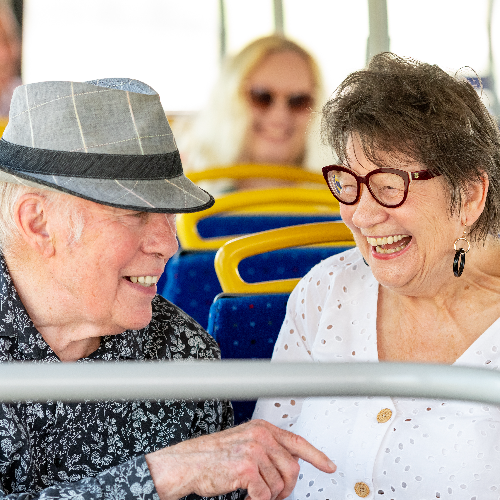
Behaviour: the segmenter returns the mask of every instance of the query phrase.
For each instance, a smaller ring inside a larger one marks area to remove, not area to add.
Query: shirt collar
[[[0,337],[10,337],[15,342],[16,346],[12,353],[14,360],[33,360],[58,361],[57,357],[44,340],[33,324],[16,290],[3,255],[0,255]]]

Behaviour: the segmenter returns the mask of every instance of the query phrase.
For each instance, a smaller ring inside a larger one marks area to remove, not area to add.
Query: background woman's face
[[[286,51],[268,55],[250,75],[245,84],[245,89],[251,116],[250,125],[244,147],[242,160],[257,163],[272,163],[289,164],[300,163],[305,149],[306,130],[310,117],[311,98],[314,94],[314,82],[308,62],[296,52]]]

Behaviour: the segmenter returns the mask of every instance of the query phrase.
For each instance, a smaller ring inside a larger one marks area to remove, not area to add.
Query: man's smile
[[[156,284],[159,278],[159,276],[128,276],[130,277],[125,277],[125,278],[133,283],[136,283],[146,287],[148,287],[152,286]]]

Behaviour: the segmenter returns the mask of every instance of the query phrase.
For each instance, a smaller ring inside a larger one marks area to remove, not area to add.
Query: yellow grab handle
[[[222,166],[209,168],[203,171],[186,173],[186,175],[191,181],[196,183],[201,181],[227,178],[230,179],[240,179],[257,177],[264,178],[274,178],[294,182],[315,183],[325,185],[325,180],[321,173],[312,172],[296,166],[290,166],[271,164],[266,165],[260,164],[238,164],[240,165]]]
[[[0,117],[0,137],[2,136],[8,123],[8,117]]]
[[[218,249],[225,243],[235,237],[233,236],[218,237],[203,239],[198,232],[197,225],[200,219],[212,216],[223,212],[238,211],[247,207],[268,206],[274,204],[286,204],[302,207],[296,211],[301,214],[305,214],[303,207],[307,205],[311,206],[311,214],[324,214],[339,215],[339,202],[333,197],[327,189],[303,188],[275,188],[273,189],[264,189],[243,191],[227,194],[216,199],[215,205],[204,211],[177,215],[177,231],[180,244],[183,249]],[[320,206],[324,209],[320,212],[316,209]]]
[[[275,293],[290,293],[297,284],[300,279],[288,279],[254,283],[248,283],[241,278],[238,268],[240,262],[247,257],[279,249],[323,243],[330,243],[334,246],[354,246],[354,239],[352,233],[343,222],[320,222],[275,229],[239,237],[228,242],[221,247],[215,256],[215,269],[223,291],[227,293],[250,293],[254,294]]]

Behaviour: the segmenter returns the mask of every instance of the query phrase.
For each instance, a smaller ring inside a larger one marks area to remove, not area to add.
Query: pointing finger
[[[309,443],[308,441],[300,436],[278,428],[277,427],[275,437],[278,442],[288,450],[290,454],[296,457],[301,458],[320,470],[327,473],[332,473],[336,471],[336,465],[322,452]]]

